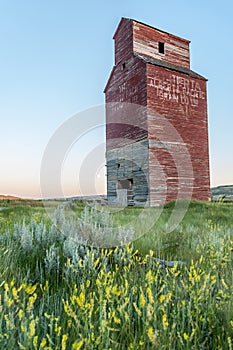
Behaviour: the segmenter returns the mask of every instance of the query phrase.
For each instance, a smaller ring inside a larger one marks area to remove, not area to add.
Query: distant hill
[[[0,195],[0,200],[21,200],[21,198],[19,197],[8,195]]]
[[[233,198],[233,185],[222,185],[224,186],[219,186],[211,188],[211,193],[213,197],[224,196],[228,198],[229,196],[229,198]]]
[[[107,201],[107,196],[105,195],[89,195],[85,196],[77,196],[65,198],[68,200],[77,200],[92,201],[103,202]]]

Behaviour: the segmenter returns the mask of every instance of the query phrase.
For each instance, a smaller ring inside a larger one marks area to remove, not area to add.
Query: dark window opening
[[[129,179],[128,178],[129,184],[129,188],[132,189],[133,187],[133,178]]]
[[[121,179],[123,180],[118,180],[118,189],[123,189],[132,190],[133,188],[133,179]]]
[[[126,67],[126,65],[125,61],[122,65],[122,69],[123,71]]]
[[[164,54],[165,52],[164,48],[165,44],[163,42],[159,42],[159,53]]]
[[[120,168],[120,163],[119,164],[118,162],[117,167]]]

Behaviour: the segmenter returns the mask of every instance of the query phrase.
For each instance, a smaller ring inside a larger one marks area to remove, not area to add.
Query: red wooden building
[[[130,205],[144,205],[153,206],[176,199],[185,199],[210,200],[210,194],[208,136],[206,79],[190,69],[190,54],[189,47],[190,41],[131,19],[122,18],[114,35],[115,47],[115,63],[105,89],[106,103],[106,128],[107,192],[109,204]]]

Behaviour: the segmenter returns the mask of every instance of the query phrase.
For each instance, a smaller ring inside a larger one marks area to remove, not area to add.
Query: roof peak
[[[120,27],[122,21],[125,20],[137,23],[153,29],[162,33],[164,33],[174,37],[180,40],[182,40],[189,43],[192,42],[189,40],[184,38],[169,32],[158,28],[148,24],[135,19],[126,17],[122,17],[120,22],[114,35],[114,38],[117,32],[119,27]]]

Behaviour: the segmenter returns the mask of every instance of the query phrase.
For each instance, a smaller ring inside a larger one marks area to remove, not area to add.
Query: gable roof
[[[170,63],[157,59],[153,59],[140,54],[134,53],[133,56],[136,57],[142,61],[146,64],[150,64],[168,69],[174,71],[188,75],[194,78],[197,78],[202,79],[206,81],[208,81],[208,79],[190,69],[174,65]],[[105,93],[110,83],[116,68],[116,65],[114,65],[105,87],[104,89],[104,93]]]
[[[209,80],[199,74],[187,68],[186,68],[179,66],[174,65],[165,61],[153,58],[153,59],[140,54],[134,53],[134,56],[138,58],[146,63],[161,67],[166,68],[170,70],[176,71],[180,73],[183,73],[196,78],[200,78],[205,80]]]
[[[168,35],[185,42],[188,43],[192,42],[189,40],[176,35],[163,30],[157,28],[142,22],[131,18],[122,17],[120,21],[114,34],[113,38],[114,40],[116,36],[119,30],[119,29],[124,21],[128,21],[134,23],[132,22],[137,23],[143,25],[149,28],[151,28],[155,30]]]

